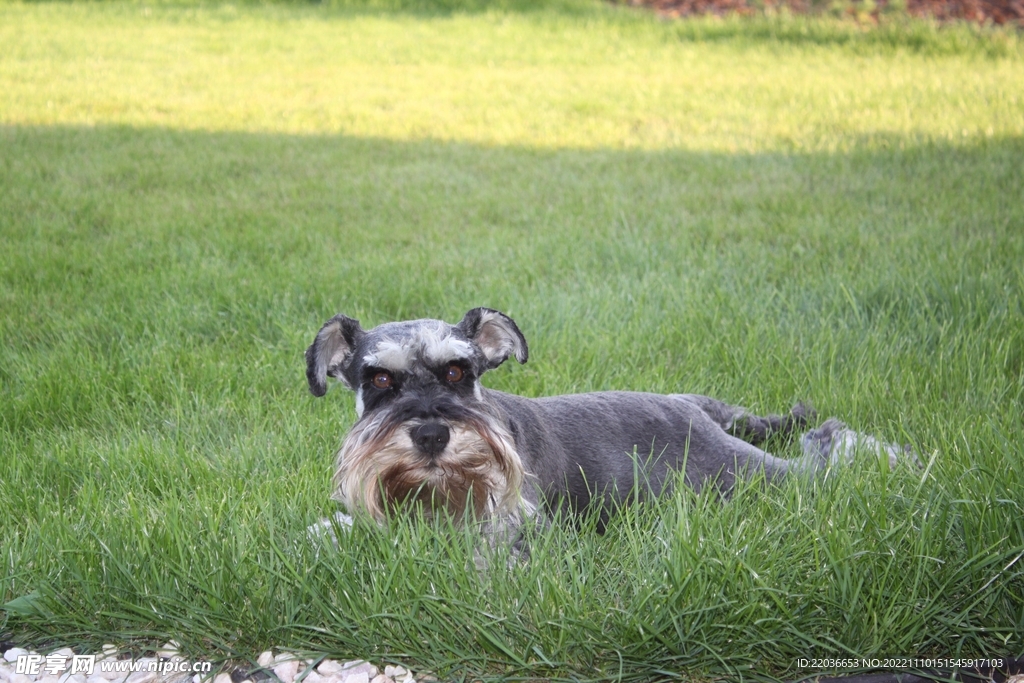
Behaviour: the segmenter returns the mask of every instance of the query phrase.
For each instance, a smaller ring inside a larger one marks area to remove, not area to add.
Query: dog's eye
[[[448,368],[446,374],[447,381],[451,383],[458,383],[464,378],[464,372],[460,366],[452,364]]]
[[[371,381],[373,386],[379,389],[387,389],[391,387],[393,383],[393,378],[388,372],[378,372],[373,377]]]

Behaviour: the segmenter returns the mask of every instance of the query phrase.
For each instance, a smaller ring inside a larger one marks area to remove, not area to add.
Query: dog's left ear
[[[525,338],[513,320],[497,310],[480,307],[468,311],[462,320],[455,327],[480,348],[486,359],[490,369],[497,367],[512,354],[519,363],[526,363],[528,356],[528,348]]]
[[[343,374],[350,364],[354,349],[365,333],[360,326],[359,321],[339,314],[324,324],[305,353],[307,364],[307,379],[311,393],[318,397],[323,396],[327,391],[326,379],[328,375],[340,380],[348,386],[353,388]]]

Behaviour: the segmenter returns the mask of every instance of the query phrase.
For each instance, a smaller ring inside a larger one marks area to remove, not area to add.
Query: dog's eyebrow
[[[443,364],[455,361],[467,362],[472,354],[472,345],[467,341],[455,338],[450,332],[438,330],[425,330],[426,333],[420,336],[421,352],[424,360],[430,363]]]
[[[409,371],[415,361],[415,352],[408,343],[390,339],[385,339],[378,343],[375,349],[363,357],[364,364],[368,367],[377,367],[395,372]]]
[[[368,366],[377,366],[395,372],[409,371],[421,359],[428,364],[439,365],[453,362],[470,363],[473,349],[470,342],[456,338],[447,329],[422,326],[407,337],[400,339],[386,338],[379,341],[374,349],[363,357],[364,364]]]

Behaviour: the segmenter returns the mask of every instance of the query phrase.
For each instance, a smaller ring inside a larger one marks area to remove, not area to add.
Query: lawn
[[[0,639],[37,646],[158,645],[174,637],[193,659],[246,661],[270,646],[405,665],[447,676],[642,680],[661,677],[795,678],[807,674],[798,658],[1024,656],[1024,42],[1012,32],[891,20],[878,27],[788,17],[665,22],[628,10],[567,0],[556,6],[444,9],[375,6],[0,2],[0,605]],[[684,492],[619,518],[607,532],[556,528],[537,539],[530,563],[476,570],[471,537],[399,519],[387,530],[358,525],[336,551],[308,543],[304,528],[337,509],[329,497],[333,454],[354,417],[353,399],[338,386],[318,401],[307,391],[302,353],[323,321],[341,311],[369,325],[412,316],[457,319],[480,304],[515,317],[530,345],[530,362],[492,370],[486,385],[531,396],[612,388],[709,394],[763,412],[778,412],[802,399],[864,431],[913,445],[927,467],[889,472],[867,462],[808,484],[742,487],[729,501]]]

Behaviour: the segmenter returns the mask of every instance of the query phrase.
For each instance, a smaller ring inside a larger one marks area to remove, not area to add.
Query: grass
[[[918,23],[892,24],[873,33],[826,21],[782,20],[664,23],[610,10],[585,13],[385,14],[277,7],[243,10],[231,5],[181,9],[131,5],[41,4],[28,11],[19,5],[0,5],[1,76],[5,91],[0,121],[21,125],[122,125],[190,130],[344,135],[413,141],[427,139],[550,149],[629,149],[740,152],[847,149],[866,138],[880,142],[967,141],[1020,134],[1021,117],[1022,42],[1012,33],[979,34],[963,26],[940,30]]]
[[[469,11],[363,11],[346,7],[0,3],[0,520],[2,636],[38,646],[119,644],[142,648],[176,638],[194,659],[247,659],[269,646],[396,662],[453,676],[639,680],[662,677],[796,678],[799,657],[1004,656],[1024,654],[1023,392],[1024,386],[1024,59],[1015,34],[913,23],[869,29],[821,20],[661,22],[597,6]],[[808,486],[744,487],[728,502],[685,492],[619,518],[606,535],[558,528],[536,539],[533,562],[504,571],[473,570],[471,538],[403,521],[386,530],[358,527],[337,552],[319,552],[304,541],[305,526],[336,509],[328,499],[332,454],[354,415],[351,397],[336,388],[320,401],[306,391],[301,354],[322,321],[340,310],[369,324],[418,315],[455,320],[476,304],[498,307],[516,318],[530,342],[531,362],[490,372],[488,386],[529,395],[614,388],[707,393],[766,412],[804,399],[862,429],[914,444],[930,466],[887,473],[867,464]]]

